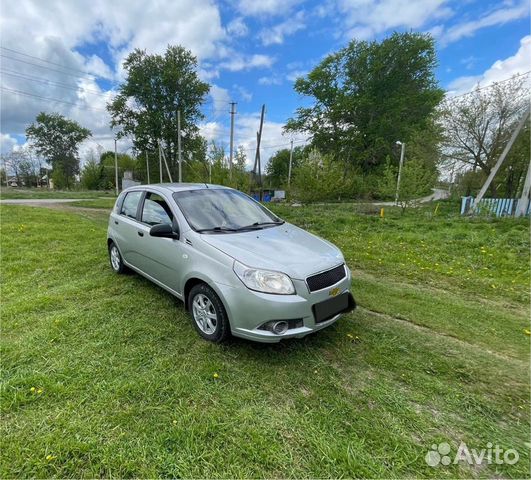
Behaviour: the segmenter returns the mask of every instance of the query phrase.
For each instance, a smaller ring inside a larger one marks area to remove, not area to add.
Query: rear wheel
[[[188,307],[192,317],[192,322],[198,333],[205,339],[217,343],[226,339],[230,334],[230,324],[224,307],[220,299],[213,289],[207,285],[203,283],[194,286],[191,290],[188,299]]]
[[[109,258],[111,267],[115,273],[121,274],[125,272],[127,267],[124,265],[122,257],[115,243],[111,242],[109,245]]]

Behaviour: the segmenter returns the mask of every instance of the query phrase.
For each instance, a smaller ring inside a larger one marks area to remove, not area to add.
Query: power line
[[[0,57],[9,59],[26,64],[38,67],[39,68],[45,69],[59,73],[76,78],[87,79],[85,78],[92,77],[92,79],[100,78],[104,79],[104,77],[94,75],[90,74],[85,76],[77,75],[53,68],[43,65],[41,65],[21,59],[13,57],[0,53]]]
[[[527,75],[531,73],[531,70],[525,72],[517,74],[502,80],[494,82],[488,85],[481,87],[474,88],[474,89],[468,92],[454,96],[449,97],[448,100],[451,100],[459,98],[465,96],[473,94],[474,92],[483,90],[488,88],[492,88],[495,84],[499,84],[502,83]],[[450,93],[447,90],[446,94]]]
[[[46,97],[18,90],[9,88],[2,85],[1,84],[0,89],[4,91],[8,91],[19,95],[36,98],[49,101],[71,105],[75,106],[79,108],[84,109],[96,111],[107,112],[107,110],[95,107],[91,107],[74,102],[70,102],[53,98]]]
[[[0,74],[2,74],[14,77],[20,78],[34,82],[65,89],[96,95],[103,97],[107,97],[107,94],[93,90],[80,87],[75,87],[62,82],[58,82],[40,78],[35,76],[22,74],[14,71],[7,70],[2,68],[0,71]]]
[[[1,49],[36,60],[60,67],[60,68],[77,72],[81,73],[85,75],[103,78],[105,78],[91,73],[84,70],[79,69],[63,65],[63,64],[55,62],[32,55],[13,49],[2,46],[0,46]]]

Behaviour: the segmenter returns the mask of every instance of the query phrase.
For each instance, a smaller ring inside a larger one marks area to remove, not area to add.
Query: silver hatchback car
[[[137,272],[182,300],[192,316],[192,323],[200,335],[207,340],[218,342],[231,335],[262,342],[277,342],[282,339],[303,336],[331,325],[343,314],[354,309],[356,305],[350,292],[351,274],[339,249],[330,243],[282,220],[250,197],[234,189],[208,184],[159,184],[131,187],[120,194],[110,215],[107,241],[111,267],[118,274],[129,268]]]

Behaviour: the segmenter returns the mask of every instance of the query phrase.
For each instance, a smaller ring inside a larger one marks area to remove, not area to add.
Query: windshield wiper
[[[286,222],[282,221],[272,221],[268,222],[256,222],[250,225],[244,226],[245,227],[240,227],[240,229],[259,229],[265,226],[281,225]]]
[[[222,227],[219,226],[210,228],[199,229],[195,231],[199,233],[208,232],[234,232],[239,230],[240,229],[236,229],[227,227]]]
[[[238,232],[248,230],[256,230],[261,229],[265,226],[281,225],[286,222],[283,221],[273,221],[269,222],[256,222],[250,225],[234,228],[220,226],[209,228],[199,229],[195,231],[199,233],[212,232],[218,233],[231,232]]]

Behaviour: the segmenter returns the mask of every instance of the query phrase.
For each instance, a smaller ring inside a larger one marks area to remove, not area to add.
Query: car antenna
[[[209,188],[207,183],[205,181],[204,183],[206,188],[208,189]]]

